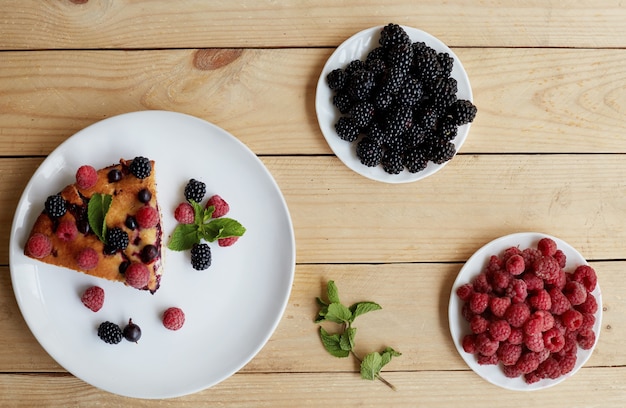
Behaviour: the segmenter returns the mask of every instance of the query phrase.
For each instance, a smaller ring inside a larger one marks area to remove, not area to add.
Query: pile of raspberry
[[[592,293],[597,283],[597,274],[589,265],[580,265],[572,272],[565,273],[566,257],[552,238],[542,238],[534,248],[509,247],[500,255],[492,255],[483,271],[471,281],[457,288],[456,294],[463,302],[462,315],[469,324],[470,333],[463,336],[462,345],[464,351],[475,355],[478,363],[482,365],[500,365],[506,377],[513,378],[523,376],[526,383],[531,384],[544,379],[555,379],[573,370],[576,362],[578,348],[589,350],[595,344],[596,336],[593,330],[598,303]]]

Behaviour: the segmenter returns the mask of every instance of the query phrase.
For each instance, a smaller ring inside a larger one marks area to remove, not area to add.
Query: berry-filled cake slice
[[[162,232],[160,211],[158,206],[155,173],[155,162],[140,156],[130,160],[121,159],[120,163],[98,170],[88,165],[81,166],[76,173],[76,182],[64,188],[61,192],[46,199],[43,210],[36,220],[25,246],[24,253],[28,256],[46,263],[79,271],[96,277],[122,282],[129,286],[154,293],[159,287],[162,270]]]

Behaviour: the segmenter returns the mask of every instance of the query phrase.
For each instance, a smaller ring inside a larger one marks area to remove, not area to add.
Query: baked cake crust
[[[119,164],[109,166],[97,171],[97,181],[93,187],[81,190],[76,183],[66,186],[59,194],[66,202],[67,211],[61,217],[53,218],[48,215],[45,210],[38,216],[28,238],[40,233],[48,237],[52,245],[52,249],[49,255],[37,259],[46,263],[79,271],[99,278],[126,283],[124,272],[131,262],[145,263],[149,271],[149,280],[147,285],[141,289],[154,293],[159,288],[162,269],[162,236],[161,221],[156,192],[155,163],[151,160],[152,170],[146,178],[140,179],[131,174],[129,167],[132,161],[121,159]],[[89,227],[87,215],[88,200],[96,193],[112,195],[112,201],[105,220],[108,230],[117,227],[128,233],[129,243],[126,249],[114,251],[107,247]],[[136,223],[132,229],[127,226],[127,218],[136,216],[138,210],[146,205],[156,209],[159,219],[157,226],[150,228],[141,228]],[[87,270],[81,269],[77,262],[78,255],[85,248],[93,248],[98,255],[98,262],[95,268]],[[70,221],[76,223],[79,232],[76,238],[68,242],[57,236],[56,231],[59,224],[64,221]],[[158,251],[153,259],[146,259],[142,252],[147,245],[153,245]],[[141,203],[137,193],[146,188],[151,194],[149,201]],[[118,181],[109,181],[109,173],[114,170],[119,171],[123,177]],[[25,247],[25,255],[35,258]]]

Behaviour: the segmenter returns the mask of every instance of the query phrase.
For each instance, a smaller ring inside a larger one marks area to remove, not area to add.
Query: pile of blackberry
[[[403,28],[396,24],[389,24],[380,31],[379,46],[368,53],[365,59],[352,61],[344,68],[336,68],[327,75],[328,86],[334,91],[333,104],[342,114],[334,126],[339,138],[356,145],[356,155],[364,166],[375,167],[381,165],[388,174],[397,174],[406,169],[413,174],[424,170],[429,162],[444,164],[457,153],[453,141],[457,135],[458,127],[474,120],[477,109],[470,101],[457,98],[457,82],[451,76],[454,60],[448,53],[439,53],[422,42],[413,43]]]

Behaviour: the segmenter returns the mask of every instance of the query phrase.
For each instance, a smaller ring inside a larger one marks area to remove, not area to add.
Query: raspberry
[[[131,173],[136,177],[140,179],[144,179],[150,175],[152,170],[152,166],[150,160],[141,156],[139,156],[134,158],[130,164],[129,168]]]
[[[145,288],[149,281],[150,275],[147,266],[142,263],[136,262],[132,262],[127,268],[125,272],[126,284],[134,288],[140,289]]]
[[[522,255],[522,251],[518,248],[520,247],[509,247],[503,251],[502,257],[502,261],[505,262],[512,256],[515,255]]]
[[[98,254],[94,249],[90,248],[84,248],[78,255],[76,260],[79,268],[85,270],[89,270],[95,268],[99,262],[99,258]]]
[[[541,253],[538,249],[534,248],[525,248],[522,252],[522,256],[524,259],[526,267],[527,265],[527,270],[531,268],[536,260],[542,257]]]
[[[52,244],[50,240],[46,235],[39,233],[34,233],[29,239],[26,245],[26,252],[31,256],[38,259],[44,258],[50,254],[52,250]]]
[[[544,332],[550,329],[554,326],[555,322],[555,318],[554,317],[549,311],[545,310],[537,310],[532,314],[541,318],[542,324],[541,331]]]
[[[59,223],[59,224],[56,230],[56,235],[61,241],[68,242],[72,241],[76,238],[78,234],[78,230],[75,222],[71,221],[63,221]]]
[[[471,284],[467,283],[457,288],[456,293],[460,300],[464,301],[464,302],[468,301],[473,293],[473,288]]]
[[[212,195],[214,196],[210,197],[205,207],[213,206],[215,208],[212,215],[212,218],[217,218],[221,217],[225,215],[229,212],[229,205],[221,196],[217,195]]]
[[[557,250],[554,255],[554,257],[557,261],[559,265],[561,268],[565,268],[567,260],[567,258],[565,254],[562,250],[558,249]]]
[[[533,263],[534,271],[537,276],[542,279],[547,280],[555,279],[558,275],[561,269],[557,262],[554,258],[547,256],[542,256]]]
[[[500,292],[508,287],[511,281],[511,275],[508,271],[499,270],[492,273],[491,277],[492,285],[492,289],[497,292]]]
[[[511,327],[506,320],[495,320],[490,322],[488,326],[488,331],[491,338],[495,341],[503,341],[507,340],[511,333]]]
[[[525,265],[524,258],[520,255],[516,254],[508,258],[506,262],[506,271],[512,275],[518,275],[522,274],[525,270]]]
[[[511,299],[507,297],[494,297],[489,300],[489,307],[493,315],[497,317],[503,317],[506,311],[511,304]]]
[[[471,312],[475,314],[480,314],[484,312],[487,308],[489,303],[489,296],[485,293],[481,293],[477,292],[472,295],[470,300],[469,305]]]
[[[575,331],[579,329],[583,322],[583,315],[579,311],[572,309],[568,309],[570,310],[565,311],[561,316],[562,321],[567,330]]]
[[[580,311],[582,313],[586,313],[595,314],[598,308],[597,300],[596,300],[595,296],[590,293],[588,293],[586,299],[582,304],[575,306],[576,310]]]
[[[577,340],[578,344],[583,350],[587,350],[591,349],[594,345],[596,340],[595,333],[594,331],[589,329],[590,330],[585,330],[578,333]]]
[[[479,334],[484,332],[488,330],[489,326],[489,322],[485,318],[480,315],[475,315],[471,318],[470,323],[470,330],[475,334]]]
[[[472,354],[476,353],[475,339],[475,335],[465,335],[462,340],[462,346],[464,351],[468,353]]]
[[[565,344],[565,339],[562,333],[555,327],[550,329],[543,333],[542,337],[543,339],[544,347],[551,352],[555,353],[561,351]]]
[[[545,348],[543,337],[541,332],[535,334],[529,335],[525,335],[524,340],[524,344],[526,348],[534,352],[542,352]]]
[[[584,313],[582,314],[583,318],[583,321],[580,327],[580,330],[588,329],[592,329],[595,323],[596,319],[594,315],[589,313]]]
[[[541,378],[555,379],[559,377],[561,373],[560,367],[558,361],[551,357],[550,357],[540,363],[540,364],[536,371],[537,375]]]
[[[206,193],[206,187],[205,183],[192,178],[188,182],[184,190],[184,195],[187,201],[193,201],[199,204],[203,199]]]
[[[525,301],[528,295],[527,290],[527,286],[525,281],[521,279],[512,279],[508,286],[506,290],[506,295],[510,297],[513,303],[521,303]]]
[[[552,239],[547,237],[540,239],[537,244],[537,249],[541,252],[543,256],[547,256],[552,257],[554,256],[557,250],[557,246],[556,242]]]
[[[480,365],[494,365],[498,364],[498,358],[496,354],[494,352],[494,354],[487,356],[480,354],[478,354],[477,359],[477,363]]]
[[[175,331],[183,327],[185,320],[185,315],[181,308],[175,307],[170,307],[163,313],[163,317],[162,321],[165,328]]]
[[[120,343],[123,337],[122,329],[116,324],[108,321],[104,321],[106,322],[101,323],[98,329],[97,333],[100,338],[107,343],[112,344],[116,344]]]
[[[204,270],[210,267],[211,263],[211,250],[208,244],[204,243],[197,243],[192,246],[191,252],[191,263],[193,268],[197,270]]]
[[[193,207],[187,202],[183,202],[178,205],[175,210],[174,216],[177,221],[182,224],[190,224],[194,223],[195,219],[195,213]]]
[[[481,273],[474,278],[472,282],[473,286],[475,292],[483,293],[487,293],[491,291],[491,286],[488,281],[487,276],[485,273]]]
[[[510,366],[515,364],[518,360],[522,353],[522,346],[518,344],[512,344],[507,342],[501,344],[497,351],[497,355],[502,364],[506,366]]]
[[[549,294],[544,288],[540,290],[536,291],[534,295],[530,296],[528,300],[530,307],[536,310],[544,310],[549,311],[551,307],[551,298]]]
[[[218,239],[218,245],[221,247],[227,247],[231,246],[237,242],[239,238],[238,236],[232,236],[234,237],[230,237],[222,238]]]
[[[562,291],[557,288],[551,288],[548,292],[551,298],[551,304],[550,312],[554,315],[560,315],[571,307],[570,303],[566,296],[562,292]]]
[[[508,343],[516,345],[520,345],[523,344],[524,336],[522,328],[512,328],[508,339]]]
[[[46,212],[50,218],[54,219],[58,218],[62,216],[66,213],[67,209],[67,204],[65,200],[59,195],[50,195],[46,200],[44,206]]]
[[[496,353],[499,346],[499,342],[493,340],[485,333],[481,333],[476,336],[476,348],[477,352],[485,356],[490,356]]]
[[[503,367],[503,371],[504,375],[508,378],[516,378],[522,375],[522,373],[520,369],[515,365],[504,365]]]
[[[498,256],[494,255],[492,255],[489,260],[485,270],[486,273],[493,273],[499,271],[501,271],[503,266],[503,261]]]
[[[79,189],[88,189],[92,187],[96,184],[97,180],[97,173],[95,168],[88,165],[84,165],[79,167],[75,175],[76,179],[76,183]]]
[[[147,205],[140,208],[136,213],[135,218],[138,224],[141,228],[147,229],[155,227],[159,222],[159,215],[158,211],[153,207]]]
[[[595,270],[591,267],[587,265],[579,265],[573,273],[572,278],[574,281],[582,283],[585,287],[588,292],[592,292],[594,290],[597,283],[597,276]]]
[[[570,281],[565,284],[563,289],[563,293],[567,298],[573,306],[581,304],[586,300],[587,294],[585,287],[582,283],[575,281]]]
[[[535,335],[541,333],[544,325],[544,320],[543,316],[535,313],[533,313],[527,320],[524,324],[523,328],[525,334],[530,335]]]
[[[97,286],[92,286],[85,290],[81,297],[81,302],[88,308],[94,312],[99,311],[102,307],[104,302],[105,292],[101,287]]]
[[[515,365],[522,374],[526,374],[530,373],[538,368],[539,364],[539,356],[534,352],[524,352],[520,357]]]
[[[538,277],[532,272],[526,272],[522,275],[522,279],[526,282],[527,286],[527,291],[535,291],[540,290],[544,288],[544,280]]]
[[[564,375],[570,372],[574,369],[576,361],[576,355],[574,354],[572,355],[566,355],[562,358],[560,360],[556,360],[559,362],[560,374]]]
[[[506,310],[505,317],[508,323],[513,327],[522,327],[526,321],[530,316],[530,309],[526,303],[514,303]]]
[[[557,288],[561,290],[563,289],[568,279],[566,274],[565,271],[559,268],[559,269],[555,276],[552,277],[545,280],[545,284],[550,285]]]

